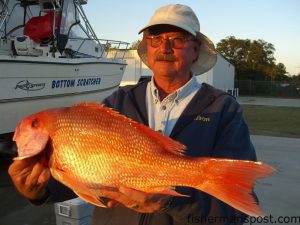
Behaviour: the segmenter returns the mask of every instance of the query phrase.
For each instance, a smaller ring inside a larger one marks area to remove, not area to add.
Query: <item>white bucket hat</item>
[[[150,27],[157,25],[171,25],[182,29],[188,32],[194,36],[200,36],[201,44],[197,61],[194,62],[192,66],[192,71],[195,75],[199,75],[204,73],[211,69],[215,65],[217,58],[217,54],[213,42],[208,38],[200,32],[200,25],[197,17],[191,8],[187,6],[179,4],[171,4],[162,7],[155,11],[154,15],[151,18],[149,24],[139,31],[139,34]],[[145,64],[148,65],[147,60],[147,48],[146,41],[143,39],[140,43],[137,51],[140,57]]]

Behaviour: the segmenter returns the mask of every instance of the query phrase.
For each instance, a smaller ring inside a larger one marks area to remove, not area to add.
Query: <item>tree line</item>
[[[244,39],[238,39],[233,36],[229,36],[217,43],[216,46],[217,51],[223,55],[229,62],[235,66],[235,80],[243,80],[266,81],[270,80],[275,81],[291,81],[291,80],[300,82],[300,73],[292,76],[287,73],[285,65],[282,63],[275,63],[275,59],[274,55],[275,49],[274,45],[265,41],[261,39],[256,40]],[[136,49],[140,41],[132,42],[130,49]]]
[[[216,46],[217,50],[231,63],[235,66],[236,74],[236,80],[265,80],[282,81],[294,79],[299,80],[300,74],[296,76],[289,76],[283,63],[275,63],[275,59],[274,55],[275,49],[274,45],[265,41],[260,39],[256,40],[242,39],[238,39],[233,36],[230,36],[226,38],[221,40]]]

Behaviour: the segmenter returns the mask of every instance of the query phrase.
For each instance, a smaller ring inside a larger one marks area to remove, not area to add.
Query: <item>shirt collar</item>
[[[174,101],[179,101],[183,99],[191,93],[196,89],[199,89],[201,86],[200,82],[199,84],[198,82],[194,75],[192,75],[191,79],[183,86],[178,89],[172,93],[167,96],[166,99],[170,99],[170,101],[176,100]],[[153,76],[152,77],[150,83],[150,91],[153,97],[154,97],[154,101],[156,102],[160,101],[159,95],[159,91],[155,84]]]

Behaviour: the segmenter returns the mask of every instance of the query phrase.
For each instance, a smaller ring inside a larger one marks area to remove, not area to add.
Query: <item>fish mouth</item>
[[[13,160],[17,160],[15,161],[19,160],[22,160],[28,158],[36,156],[34,155],[24,155],[22,156],[18,156],[13,158]]]
[[[13,158],[13,160],[22,160],[28,158],[30,158],[40,154],[43,150],[44,149],[39,149],[38,152],[35,148],[35,150],[29,149],[27,149],[25,145],[25,147],[21,146],[23,147],[18,148],[18,152],[22,154],[21,155],[17,155],[19,156]]]
[[[26,146],[23,146],[18,149],[18,152],[21,152],[22,154],[18,156],[13,158],[13,160],[22,160],[28,158],[37,157],[41,158],[39,160],[43,163],[41,164],[49,165],[52,160],[51,161],[52,146],[51,148],[52,144],[50,140],[49,140],[46,145],[45,148],[32,150],[33,149],[26,149]]]

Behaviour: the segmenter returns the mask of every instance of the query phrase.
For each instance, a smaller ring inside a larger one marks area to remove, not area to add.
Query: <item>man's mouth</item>
[[[156,54],[154,60],[157,61],[163,61],[172,62],[176,61],[176,57],[174,55],[158,54],[157,56]]]

